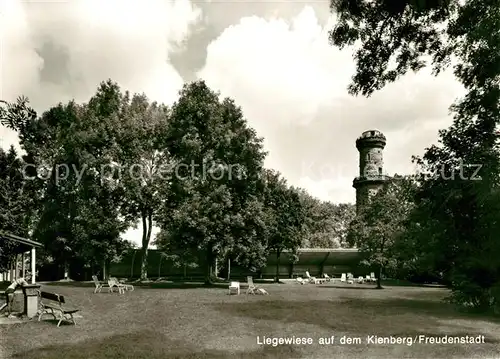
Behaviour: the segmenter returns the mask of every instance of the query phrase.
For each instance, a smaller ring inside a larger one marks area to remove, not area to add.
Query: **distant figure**
[[[30,273],[24,278],[19,278],[14,281],[9,285],[5,291],[6,304],[3,305],[0,309],[0,311],[7,307],[9,317],[11,314],[11,306],[14,298],[14,294],[17,288],[20,287],[28,285],[31,278],[31,277]]]

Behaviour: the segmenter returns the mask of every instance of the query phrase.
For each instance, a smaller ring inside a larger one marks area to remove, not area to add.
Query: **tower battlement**
[[[370,130],[363,132],[361,136],[357,138],[356,143],[356,147],[359,151],[367,147],[376,147],[384,150],[386,143],[386,138],[383,133],[378,130]]]

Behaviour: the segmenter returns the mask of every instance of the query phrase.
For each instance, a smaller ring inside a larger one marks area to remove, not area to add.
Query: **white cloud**
[[[297,185],[306,190],[313,196],[325,201],[333,201],[336,203],[340,203],[355,202],[355,193],[349,189],[352,184],[352,179],[345,177],[339,178],[335,180],[330,180],[326,179],[322,180],[314,180],[309,177],[301,177],[298,182]]]
[[[355,140],[364,130],[378,128],[387,134],[388,142],[386,152],[386,170],[390,173],[396,172],[403,173],[411,169],[410,156],[421,153],[425,147],[436,141],[438,128],[447,126],[451,120],[447,109],[454,99],[461,94],[462,88],[450,73],[434,78],[429,72],[411,73],[368,98],[348,96],[346,89],[355,70],[351,49],[340,50],[328,44],[328,31],[335,25],[334,17],[323,29],[311,7],[305,5],[301,13],[289,21],[280,18],[266,19],[254,16],[241,19],[238,24],[229,27],[209,45],[205,67],[197,74],[213,88],[234,99],[241,105],[250,124],[266,139],[265,144],[270,153],[266,165],[280,170],[292,184],[305,186],[320,197],[336,202],[356,199],[351,180],[358,174],[358,154],[354,144]],[[303,167],[305,163],[315,165]]]
[[[229,27],[213,42],[209,45],[206,66],[200,71],[199,76],[215,87],[220,89],[226,94],[232,93],[245,109],[245,114],[250,118],[262,118],[259,123],[269,119],[268,125],[299,122],[306,123],[314,117],[320,104],[330,101],[344,93],[353,67],[348,53],[342,53],[330,47],[325,41],[325,33],[318,23],[312,8],[307,7],[289,24],[282,19],[267,20],[257,17],[242,18],[239,24]],[[332,73],[332,65],[340,60],[344,68]]]
[[[175,99],[184,82],[169,61],[169,52],[177,49],[188,35],[192,25],[200,20],[200,11],[188,0],[149,0],[145,1],[115,0],[78,0],[63,2],[29,2],[18,0],[1,0],[0,7],[1,78],[0,97],[5,100],[12,101],[21,94],[27,96],[38,111],[46,110],[56,103],[74,99],[79,102],[87,101],[94,92],[100,82],[110,78],[131,92],[145,92],[151,99],[169,103]],[[1,147],[5,148],[18,142],[17,135],[0,126]],[[60,67],[50,59],[43,60],[40,50],[48,44],[61,53],[55,55],[61,63]],[[50,81],[41,77],[42,70],[48,71],[51,66],[51,74],[56,80]],[[129,233],[131,237],[138,237]]]
[[[86,101],[101,81],[110,78],[132,92],[146,92],[152,99],[170,102],[174,100],[183,80],[169,62],[168,53],[181,43],[189,33],[190,26],[199,20],[200,12],[187,0],[170,1],[166,0],[131,1],[127,0],[115,1],[77,0],[70,2],[56,2],[33,3],[11,0],[5,0],[0,11],[6,20],[1,25],[2,55],[2,98],[12,100],[20,94],[27,95],[38,108],[45,109],[56,102],[68,100],[74,98],[78,101]],[[66,53],[67,59],[66,69],[60,69],[65,80],[58,84],[40,81],[40,72],[45,62],[39,55],[40,48],[49,42]]]
[[[122,234],[122,238],[123,238],[132,242],[138,245],[140,249],[142,242],[142,236],[143,232],[142,228],[142,224],[141,224],[136,228],[130,228],[125,232]],[[156,247],[157,246],[151,244],[154,240],[156,235],[159,233],[160,229],[156,227],[152,227],[151,239],[151,243],[150,241],[149,249],[155,249]]]

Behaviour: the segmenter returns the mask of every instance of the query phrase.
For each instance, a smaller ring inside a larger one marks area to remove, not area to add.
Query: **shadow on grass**
[[[134,333],[113,336],[97,340],[96,339],[88,340],[73,344],[63,344],[47,346],[15,354],[12,358],[32,359],[63,358],[68,359],[107,358],[162,359],[169,358],[186,359],[190,358],[219,359],[239,358],[244,359],[288,358],[293,359],[301,356],[296,347],[288,346],[280,346],[276,347],[266,346],[259,350],[234,353],[228,351],[205,349],[199,346],[189,345],[185,342],[170,340],[167,336],[151,331],[142,331]]]
[[[94,287],[95,289],[95,284],[92,282],[69,281],[68,281],[58,281],[54,282],[43,282],[37,283],[46,286],[53,286],[70,287],[87,288]]]
[[[381,290],[373,286],[367,287],[369,286],[355,286],[357,285],[348,286],[334,285],[324,284],[322,285],[318,285],[317,288],[333,289],[358,290]]]
[[[417,287],[436,288],[446,288],[446,286],[444,285],[439,284],[421,283],[415,283],[404,280],[397,280],[393,279],[395,280],[383,280],[380,284],[384,287],[412,287],[419,288]],[[366,286],[376,287],[378,283],[375,283],[371,282],[367,283],[366,282],[361,285]],[[358,282],[354,284],[345,284],[346,286],[349,285],[360,285]],[[338,278],[337,281],[339,281]],[[327,284],[329,283],[328,281]]]
[[[381,284],[384,288],[384,286],[391,287],[419,287],[438,288],[446,288],[446,285],[441,284],[425,283],[416,283],[405,280],[382,280]]]
[[[441,326],[439,319],[461,319],[499,322],[496,318],[473,315],[458,312],[449,304],[433,300],[419,300],[399,298],[375,299],[368,298],[356,299],[340,297],[341,302],[334,302],[326,300],[291,301],[282,300],[216,304],[211,305],[217,310],[238,317],[245,317],[260,320],[268,320],[282,322],[287,324],[298,323],[319,326],[331,331],[355,333],[357,335],[368,335],[378,333],[385,335],[426,335],[431,331]],[[465,330],[459,335],[467,335],[471,334]],[[490,343],[493,338],[489,338]]]
[[[475,313],[459,311],[458,308],[444,301],[444,297],[440,300],[431,300],[423,298],[425,294],[417,295],[423,297],[419,299],[399,298],[371,299],[347,299],[345,303],[352,309],[363,309],[371,308],[385,314],[390,315],[393,313],[412,313],[426,315],[433,317],[447,319],[463,319],[488,321],[494,323],[500,323],[500,317],[487,314]]]
[[[175,281],[173,282],[156,282],[152,281],[150,282],[126,282],[126,284],[132,284],[135,288],[148,289],[192,289],[201,288],[208,289],[206,288],[219,289],[228,289],[228,283],[214,283],[210,285],[206,285],[202,282]],[[64,287],[87,288],[95,288],[94,282],[82,282],[74,281],[72,282],[51,282],[43,283],[43,285],[50,286]],[[103,291],[107,291],[108,287],[107,286],[103,288]]]
[[[223,283],[214,283],[207,285],[202,282],[148,282],[144,283],[133,283],[134,286],[143,289],[195,289],[199,288],[208,289],[223,289],[227,290],[229,284]]]

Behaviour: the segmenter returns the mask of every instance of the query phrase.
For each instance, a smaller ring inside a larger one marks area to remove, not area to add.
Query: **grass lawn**
[[[270,296],[228,296],[225,288],[188,287],[184,288],[161,288],[157,285],[136,287],[135,291],[123,295],[103,293],[93,295],[93,287],[77,283],[44,285],[41,289],[65,295],[69,303],[81,309],[81,318],[77,318],[77,325],[62,325],[58,328],[52,319],[0,326],[0,358],[56,358],[149,358],[202,358],[213,359],[236,358],[322,358],[487,358],[500,357],[500,322],[494,319],[457,313],[453,308],[440,300],[448,294],[445,289],[437,288],[389,286],[380,291],[366,285],[330,285],[266,284]],[[485,336],[484,344],[367,344],[368,335],[405,337],[421,335],[430,336]],[[258,345],[257,336],[262,337],[310,337],[315,343],[308,345]],[[341,336],[362,339],[362,344],[343,345],[339,343]],[[318,344],[319,339],[333,337],[335,344]]]

